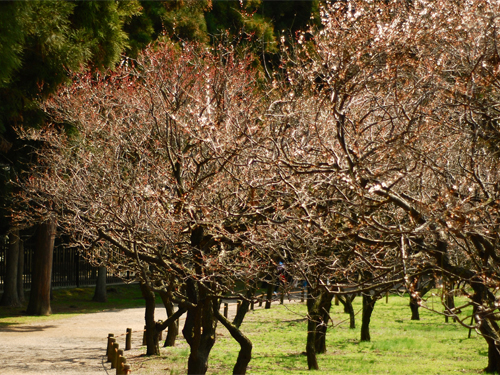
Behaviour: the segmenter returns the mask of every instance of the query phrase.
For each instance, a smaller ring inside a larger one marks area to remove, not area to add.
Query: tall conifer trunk
[[[33,259],[33,272],[30,296],[27,312],[30,315],[51,315],[50,297],[52,269],[54,242],[55,238],[56,226],[54,218],[50,218],[38,227],[37,232],[36,247]]]

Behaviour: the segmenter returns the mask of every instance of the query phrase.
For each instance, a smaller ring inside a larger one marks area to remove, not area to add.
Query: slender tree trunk
[[[164,343],[164,347],[174,347],[175,343],[178,333],[179,328],[177,320],[175,320],[168,325],[168,329],[166,338]],[[161,298],[167,313],[167,317],[170,318],[174,313],[174,304],[170,300],[166,292],[160,292],[160,296]]]
[[[96,302],[107,302],[106,277],[107,279],[107,270],[106,266],[101,266],[98,268],[97,277],[97,281],[96,283],[94,295],[92,300]]]
[[[19,255],[18,266],[17,281],[17,285],[18,297],[21,304],[25,302],[24,285],[24,258],[25,254],[24,249],[24,243],[20,238],[19,240]]]
[[[308,367],[309,370],[318,370],[319,368],[316,355],[316,341],[317,327],[321,319],[319,310],[320,306],[319,298],[317,298],[317,291],[310,286],[308,286],[308,297],[307,301],[308,317],[308,328],[306,346],[306,351]]]
[[[363,294],[363,301],[362,318],[361,337],[361,341],[370,341],[371,337],[370,338],[369,325],[376,300],[373,296]]]
[[[246,293],[246,296],[248,300],[243,300],[239,309],[232,323],[232,324],[238,328],[240,327],[249,309],[250,305],[250,304],[249,300],[253,299],[254,294],[255,292],[255,288],[249,288]]]
[[[451,309],[455,308],[454,297],[453,293],[448,291],[445,297],[445,302],[447,309]],[[449,319],[449,315],[445,315],[445,322],[448,323]],[[457,321],[455,320],[457,319],[453,318],[454,321]]]
[[[350,329],[354,329],[356,328],[355,321],[355,312],[352,303],[355,297],[355,295],[351,296],[347,295],[343,296],[338,295],[338,299],[342,304],[344,308],[344,312],[348,314],[349,314],[350,320]]]
[[[33,259],[33,273],[31,287],[30,298],[27,310],[28,315],[51,315],[51,310],[50,301],[52,268],[54,243],[55,237],[56,225],[53,217],[38,226],[37,233],[36,247]]]
[[[146,355],[150,356],[153,355],[160,355],[159,340],[159,333],[156,328],[155,313],[155,309],[156,305],[155,300],[155,295],[153,291],[145,283],[141,282],[140,285],[141,291],[144,298],[146,306],[145,311],[146,337],[146,341],[147,349]]]
[[[226,327],[232,336],[240,345],[240,349],[236,363],[233,369],[233,375],[242,375],[246,374],[247,368],[249,363],[251,359],[252,345],[251,341],[244,335],[236,325],[232,324],[216,309],[214,311],[215,315],[224,327]]]
[[[419,313],[419,305],[417,299],[410,295],[410,308],[412,313],[411,320],[420,320]]]
[[[4,283],[4,290],[0,304],[2,306],[19,306],[20,302],[18,294],[18,278],[19,256],[19,230],[15,228],[9,235],[9,246],[7,247],[6,258],[6,273]]]
[[[320,298],[320,306],[319,313],[321,320],[321,324],[317,325],[315,341],[315,347],[316,353],[321,354],[326,352],[326,335],[329,321],[330,317],[329,313],[331,308],[332,302],[334,295],[326,292],[327,291],[322,291]]]
[[[271,303],[273,295],[273,286],[271,282],[269,282],[267,288],[267,293],[266,298],[265,309],[270,309],[271,307]]]

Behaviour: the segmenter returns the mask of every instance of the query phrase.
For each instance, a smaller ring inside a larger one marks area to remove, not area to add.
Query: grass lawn
[[[371,321],[371,342],[359,343],[361,314],[357,314],[357,329],[349,329],[348,315],[343,313],[343,306],[332,306],[331,315],[335,327],[329,327],[327,338],[327,353],[318,356],[320,369],[313,374],[480,374],[487,364],[487,348],[485,340],[473,332],[469,340],[467,330],[456,323],[444,323],[444,317],[421,309],[421,321],[410,321],[411,314],[408,297],[390,296],[386,305],[385,298],[377,302]],[[253,357],[249,367],[248,374],[312,374],[307,369],[305,350],[306,330],[306,308],[304,303],[299,303],[280,305],[274,302],[271,310],[258,309],[248,313],[242,325],[242,330],[253,342]],[[94,288],[55,289],[53,293],[52,307],[53,315],[46,317],[29,317],[22,313],[26,306],[14,308],[0,307],[0,326],[66,317],[70,314],[79,314],[114,309],[120,309],[145,306],[138,285],[113,285],[108,288],[108,303],[91,302]],[[186,373],[189,348],[180,334],[175,348],[162,348],[162,356],[151,358],[142,357],[130,358],[133,372],[139,374],[164,374],[173,375]],[[216,343],[211,353],[208,374],[230,374],[240,348],[221,324],[219,324]],[[361,298],[356,298],[353,303],[356,312],[361,310]],[[436,298],[435,306],[439,306],[439,298]]]
[[[318,356],[320,369],[313,374],[480,374],[487,364],[487,349],[485,340],[474,332],[468,340],[468,330],[455,323],[444,323],[444,317],[421,309],[421,321],[412,321],[407,297],[391,296],[387,305],[384,299],[377,302],[371,322],[371,342],[359,343],[361,314],[357,315],[357,329],[349,330],[348,315],[344,314],[342,306],[333,306],[330,313],[337,327],[330,327],[327,336],[327,353]],[[248,314],[242,326],[242,330],[252,341],[254,346],[252,359],[249,368],[248,374],[312,374],[307,369],[307,362],[304,353],[306,336],[305,303],[286,305],[273,305],[271,310],[258,309]],[[179,337],[177,348],[163,348],[161,358],[144,362],[140,374],[185,374],[189,350],[185,341]],[[208,374],[230,374],[240,348],[226,330],[219,324],[218,329],[218,339],[211,353]],[[360,311],[361,298],[356,298],[354,302],[355,310]]]

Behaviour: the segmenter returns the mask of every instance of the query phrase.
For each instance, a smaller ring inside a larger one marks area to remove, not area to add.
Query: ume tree
[[[262,120],[259,114],[264,103],[257,84],[258,73],[251,68],[252,59],[221,48],[217,53],[191,44],[180,49],[161,43],[143,53],[137,61],[125,61],[116,71],[106,74],[82,74],[74,76],[74,84],[61,90],[43,106],[53,125],[39,132],[29,131],[24,134],[45,144],[38,154],[40,165],[24,183],[24,195],[41,217],[54,213],[62,230],[70,234],[89,261],[106,262],[107,268],[116,272],[127,270],[135,271],[146,289],[161,291],[180,306],[178,314],[187,311],[186,323],[182,331],[191,349],[188,365],[188,374],[201,374],[207,371],[209,353],[215,341],[217,319],[227,325],[242,347],[234,372],[243,374],[250,359],[251,344],[240,331],[218,314],[220,296],[232,290],[236,280],[245,281],[258,273],[260,255],[252,248],[245,247],[230,235],[248,231],[244,219],[232,217],[231,213],[244,210],[250,193],[239,179],[246,174],[253,145],[251,139],[260,131]],[[151,319],[145,323],[154,328],[156,323]],[[159,352],[153,340],[152,354]]]

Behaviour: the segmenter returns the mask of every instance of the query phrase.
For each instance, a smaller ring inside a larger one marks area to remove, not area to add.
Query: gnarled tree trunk
[[[240,350],[238,355],[237,360],[233,369],[233,375],[242,375],[246,374],[247,368],[249,363],[251,359],[252,345],[251,341],[242,333],[236,325],[230,323],[225,317],[221,315],[217,308],[214,312],[217,318],[228,330],[233,338],[238,342],[240,346]]]
[[[189,279],[186,283],[186,289],[189,300],[194,306],[188,307],[186,321],[183,330],[183,335],[190,347],[190,353],[188,361],[188,375],[192,374],[201,375],[205,374],[208,369],[208,358],[216,339],[216,333],[217,319],[215,318],[214,309],[218,309],[218,302],[212,298],[208,298],[207,291],[202,283],[197,283]]]

